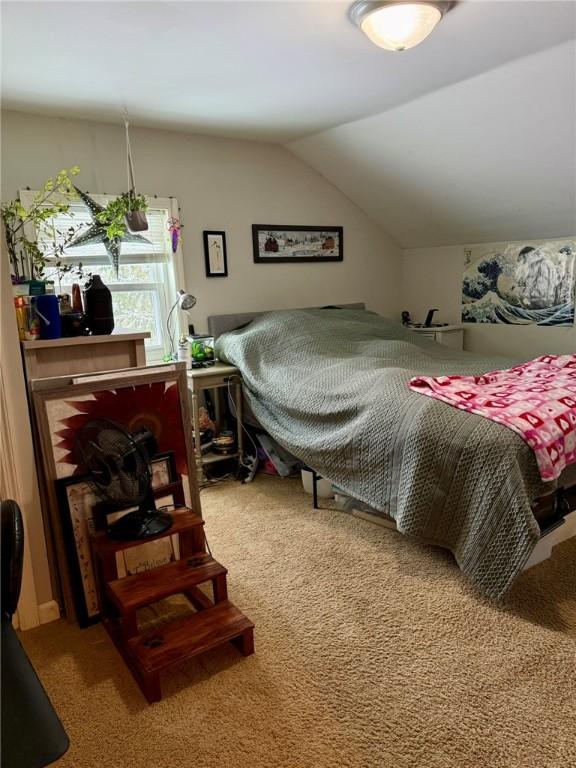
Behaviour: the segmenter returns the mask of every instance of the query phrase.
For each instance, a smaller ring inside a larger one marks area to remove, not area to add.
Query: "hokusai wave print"
[[[465,249],[465,263],[462,300],[462,321],[472,323],[486,323],[551,326],[568,326],[574,323],[576,240],[554,240],[546,241],[480,246]]]

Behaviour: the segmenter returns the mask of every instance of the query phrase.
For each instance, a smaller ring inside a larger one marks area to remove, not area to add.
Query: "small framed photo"
[[[256,224],[252,225],[253,255],[255,263],[276,263],[331,262],[343,261],[343,227],[337,226],[330,227],[326,226],[264,225]]]
[[[155,491],[176,481],[177,477],[175,457],[173,451],[169,451],[162,454],[158,454],[151,460],[152,478],[152,487]]]
[[[206,277],[228,277],[227,263],[226,240],[224,231],[203,231]]]

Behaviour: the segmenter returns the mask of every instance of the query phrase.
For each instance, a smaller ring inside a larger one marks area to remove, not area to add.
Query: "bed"
[[[393,519],[400,532],[449,549],[466,576],[487,596],[498,599],[505,594],[542,539],[542,523],[536,519],[538,510],[550,530],[561,522],[557,490],[567,482],[545,483],[540,479],[533,452],[517,434],[503,426],[411,391],[407,384],[412,375],[474,374],[511,366],[517,361],[496,357],[482,357],[450,349],[412,333],[400,325],[354,305],[343,308],[286,310],[262,314],[211,318],[209,329],[217,338],[217,356],[241,369],[247,401],[262,426],[284,447],[351,496]]]

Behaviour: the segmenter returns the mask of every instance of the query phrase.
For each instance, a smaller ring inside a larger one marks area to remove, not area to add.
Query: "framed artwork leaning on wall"
[[[73,580],[77,578],[70,566],[69,550],[63,524],[61,505],[70,504],[70,496],[59,496],[62,480],[86,475],[86,469],[80,465],[75,448],[78,434],[87,423],[95,419],[111,419],[131,432],[147,427],[156,439],[159,454],[173,453],[176,485],[180,484],[182,497],[173,490],[175,482],[164,486],[167,494],[172,493],[175,503],[182,501],[200,515],[201,511],[196,480],[195,464],[191,440],[191,418],[189,409],[186,370],[184,362],[157,367],[128,369],[105,374],[91,374],[34,380],[31,385],[40,441],[40,450],[46,479],[49,514],[46,526],[55,546],[56,563],[66,615],[71,621],[77,617],[76,600],[78,589],[73,587]],[[156,469],[156,477],[165,480],[171,462],[156,454],[163,462]],[[74,501],[79,504],[88,493],[84,486],[76,489]]]

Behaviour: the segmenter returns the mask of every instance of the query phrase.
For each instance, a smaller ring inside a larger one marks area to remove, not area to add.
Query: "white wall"
[[[436,318],[439,322],[460,323],[463,272],[464,268],[464,248],[474,245],[469,243],[465,245],[409,249],[403,252],[402,287],[401,293],[403,308],[409,311],[416,322],[422,322],[428,309],[435,307],[441,309]],[[465,348],[472,352],[507,355],[517,359],[529,359],[545,353],[560,354],[576,352],[576,327],[551,328],[532,326],[517,326],[482,324],[465,324]]]
[[[206,330],[206,316],[211,314],[364,300],[371,309],[397,315],[401,250],[365,214],[340,191],[286,149],[274,145],[155,130],[133,128],[131,135],[138,189],[141,193],[176,197],[181,205],[186,288],[197,296],[198,304],[189,316],[199,332]],[[4,112],[2,127],[2,200],[12,198],[21,187],[35,188],[61,168],[79,165],[78,186],[92,192],[118,193],[126,189],[126,163],[123,125],[90,122],[43,117],[15,112]],[[305,264],[253,264],[251,230],[253,223],[276,224],[342,225],[344,229],[344,259],[343,263]],[[226,230],[229,278],[205,278],[202,237],[203,229]]]

